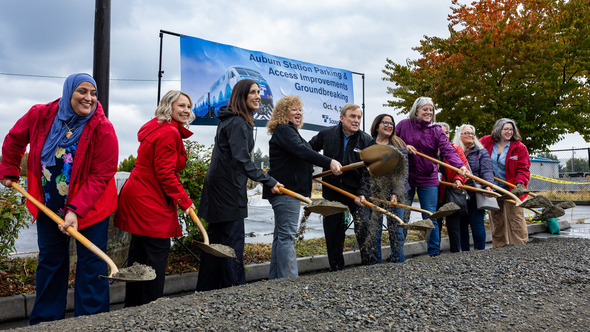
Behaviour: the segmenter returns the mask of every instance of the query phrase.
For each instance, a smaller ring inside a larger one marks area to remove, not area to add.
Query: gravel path
[[[213,331],[404,331],[534,331],[542,330],[561,331],[588,331],[590,324],[590,240],[561,238],[534,241],[521,245],[467,253],[445,254],[435,258],[423,257],[410,260],[402,264],[386,264],[364,267],[349,268],[340,272],[308,275],[297,278],[258,282],[239,287],[172,298],[163,298],[142,307],[118,310],[105,314],[68,319],[27,328],[28,330],[65,331],[136,331],[140,330]]]

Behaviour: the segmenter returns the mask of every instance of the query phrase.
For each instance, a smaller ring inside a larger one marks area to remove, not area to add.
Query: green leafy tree
[[[554,160],[558,161],[559,160],[557,156],[549,152],[538,152],[540,153],[536,153],[536,156],[540,158],[551,159],[549,160]]]
[[[560,168],[560,172],[588,172],[590,171],[590,167],[588,161],[588,160],[580,158],[570,158],[565,164],[565,166],[561,167]]]
[[[205,176],[211,162],[211,156],[212,146],[207,148],[195,141],[184,140],[188,160],[186,166],[183,170],[179,172],[179,178],[182,185],[197,208],[198,208],[203,187]],[[189,234],[182,240],[186,243],[190,243],[194,240],[202,241],[203,237],[190,216],[186,215],[179,208],[178,212],[179,218],[184,229]],[[205,220],[200,221],[206,226]]]
[[[15,190],[3,187],[0,190],[0,262],[8,258],[8,254],[9,254],[15,251],[15,242],[18,237],[21,230],[30,227],[28,223],[32,217],[25,205],[21,195]]]
[[[268,155],[263,155],[263,153],[260,148],[257,148],[257,149],[253,155],[254,162],[257,167],[260,167],[261,163],[264,163],[265,167],[268,167],[269,165],[269,159]]]
[[[383,71],[385,80],[396,84],[387,91],[395,98],[386,104],[401,109],[400,113],[408,113],[416,97],[431,96],[441,112],[437,114],[437,121],[444,121],[454,126],[469,122],[482,134],[489,134],[497,118],[512,118],[517,122],[525,144],[531,152],[543,149],[559,140],[562,134],[577,132],[590,141],[590,82],[589,78],[590,56],[590,0],[492,0],[473,2],[469,5],[460,4],[458,0],[452,0],[452,12],[449,16],[449,38],[425,37],[415,49],[422,56],[416,60],[407,60],[405,64],[398,64],[388,59]]]
[[[132,155],[129,156],[129,157],[120,162],[118,167],[117,171],[131,172],[135,164],[136,160],[136,158]]]

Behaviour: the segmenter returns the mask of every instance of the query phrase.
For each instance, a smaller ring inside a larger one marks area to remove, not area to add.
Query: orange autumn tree
[[[466,123],[474,124],[479,137],[489,134],[496,120],[505,117],[515,119],[525,142],[530,151],[539,151],[560,140],[560,135],[577,132],[590,141],[590,84],[589,80],[590,56],[590,0],[553,1],[549,0],[482,0],[468,4],[460,4],[458,0],[452,0],[452,12],[449,16],[449,38],[425,37],[415,49],[422,56],[416,60],[407,60],[405,64],[397,64],[388,59],[383,71],[385,80],[396,84],[387,90],[394,98],[385,105],[401,109],[400,113],[408,113],[414,100],[420,96],[429,96],[433,98],[439,111],[436,121],[445,121],[453,127]]]

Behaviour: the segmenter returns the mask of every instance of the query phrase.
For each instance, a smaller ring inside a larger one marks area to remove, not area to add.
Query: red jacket
[[[445,176],[442,180],[448,182],[454,183],[457,180],[461,181],[461,183],[465,183],[467,179],[456,172],[448,168],[444,168]],[[469,167],[467,159],[462,150],[460,146],[453,143],[450,143],[452,147],[456,150],[459,157],[467,169]],[[444,201],[444,194],[446,186],[441,184],[439,187],[439,202]],[[448,163],[447,159],[443,159],[444,162]]]
[[[97,101],[97,108],[93,116],[89,119],[79,140],[71,173],[68,196],[65,208],[74,212],[78,215],[78,230],[83,229],[105,219],[116,210],[117,198],[117,192],[114,177],[117,168],[118,158],[118,141],[113,126],[105,116],[101,104]],[[30,148],[27,166],[27,191],[40,202],[45,203],[43,189],[41,183],[41,163],[40,158],[46,136],[50,129],[59,108],[59,99],[47,104],[34,105],[10,130],[4,141],[2,149],[2,159],[0,163],[0,178],[18,181],[20,173],[20,163],[27,147],[30,143]],[[27,201],[27,206],[35,220],[39,210],[33,203]]]
[[[530,179],[530,167],[531,165],[528,151],[525,145],[519,141],[511,141],[509,149],[507,153],[505,167],[507,181],[513,184],[520,182],[525,186],[527,186]],[[481,138],[480,141],[487,150],[490,155],[492,154],[493,147],[495,143],[490,134]]]
[[[154,118],[142,126],[138,133],[139,147],[135,166],[121,191],[119,199],[119,207],[115,216],[114,226],[130,233],[145,236],[160,238],[183,236],[178,220],[177,205],[184,211],[193,204],[179,181],[178,173],[186,166],[187,156],[182,139],[190,137],[192,133],[175,121],[158,123],[158,119]]]

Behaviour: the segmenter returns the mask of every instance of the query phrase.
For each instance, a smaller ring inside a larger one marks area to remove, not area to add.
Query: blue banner
[[[303,102],[304,116],[304,129],[315,130],[338,123],[341,108],[346,104],[354,103],[353,82],[351,71],[322,66],[280,57],[261,52],[248,50],[183,35],[180,42],[181,60],[181,90],[190,95],[195,105],[193,110],[196,116],[194,125],[215,125],[219,122],[216,117],[219,108],[227,104],[233,87],[239,80],[247,78],[255,80],[260,85],[261,95],[261,107],[254,115],[257,126],[265,126],[272,113],[275,102],[287,95],[298,95]]]

